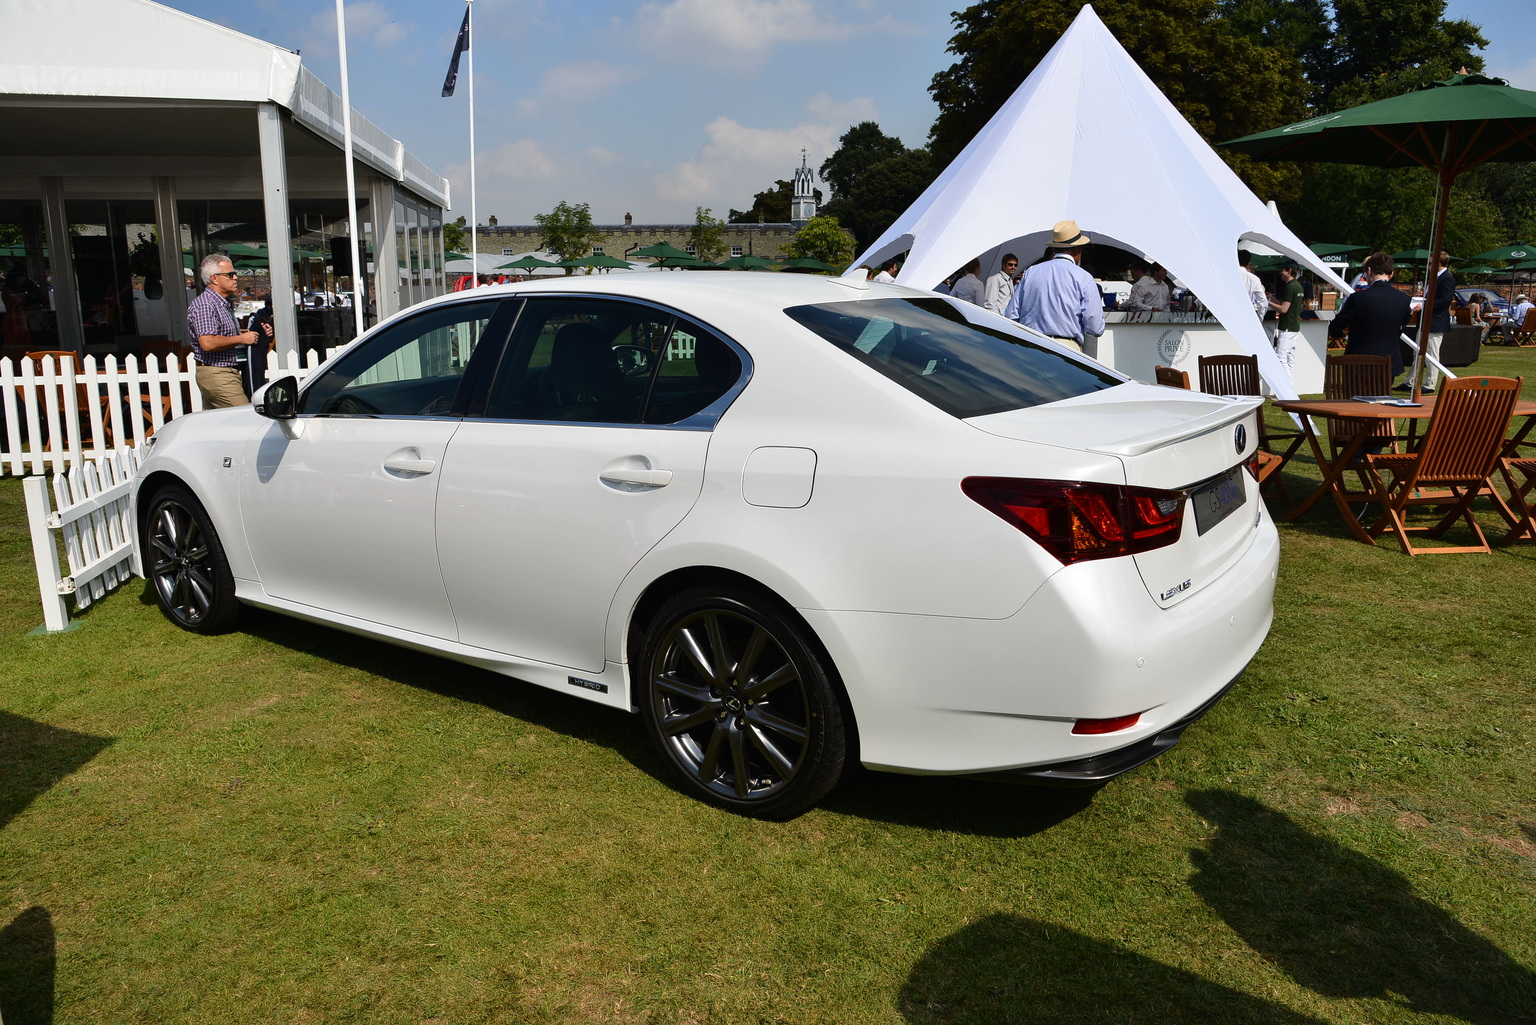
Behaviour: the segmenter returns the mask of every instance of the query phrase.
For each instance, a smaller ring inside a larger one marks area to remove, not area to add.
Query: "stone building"
[[[794,171],[791,222],[726,223],[723,240],[729,257],[751,255],[773,260],[786,259],[784,246],[797,230],[817,214],[814,173],[807,165],[805,153],[802,149],[802,165]],[[627,260],[635,250],[659,243],[667,243],[691,253],[690,238],[694,223],[634,224],[632,214],[626,213],[623,224],[593,225],[604,238],[592,246],[592,252]],[[542,237],[541,229],[536,225],[508,225],[496,224],[477,227],[478,252],[511,257],[539,249]]]

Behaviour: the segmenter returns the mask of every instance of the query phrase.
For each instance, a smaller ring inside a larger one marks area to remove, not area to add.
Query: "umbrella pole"
[[[1411,402],[1421,401],[1421,378],[1431,332],[1434,303],[1440,271],[1438,259],[1444,244],[1444,232],[1451,184],[1455,173],[1447,167],[1444,155],[1438,170],[1434,221],[1432,230],[1429,263],[1426,273],[1425,294],[1419,320],[1418,345],[1414,360],[1411,381]],[[1455,133],[1447,133],[1447,151],[1450,137]]]

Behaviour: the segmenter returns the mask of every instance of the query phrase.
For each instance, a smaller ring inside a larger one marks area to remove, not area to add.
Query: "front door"
[[[371,335],[303,388],[298,418],[287,423],[273,423],[250,442],[242,465],[241,500],[244,527],[263,588],[269,595],[382,626],[451,640],[456,632],[436,556],[434,530],[436,498],[449,440],[459,430],[473,353],[499,329],[497,300],[478,300],[434,307]]]

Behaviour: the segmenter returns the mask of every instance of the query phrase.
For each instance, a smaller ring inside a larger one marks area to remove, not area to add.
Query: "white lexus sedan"
[[[853,759],[880,770],[1082,785],[1101,783],[1162,753],[1236,681],[1270,626],[1279,542],[1252,475],[1258,399],[1212,396],[1137,383],[973,305],[908,288],[802,275],[675,273],[537,281],[454,294],[413,307],[375,328],[304,381],[274,380],[247,406],[181,417],[160,432],[134,484],[138,557],[166,615],[194,633],[229,630],[247,603],[460,660],[600,704],[637,712],[685,791],[732,811],[776,819],[797,814],[828,793]]]

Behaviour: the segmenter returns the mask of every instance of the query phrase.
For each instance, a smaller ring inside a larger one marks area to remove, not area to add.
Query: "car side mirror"
[[[286,376],[270,382],[255,398],[254,409],[258,414],[276,420],[291,420],[296,416],[297,394],[297,382],[294,376]]]

